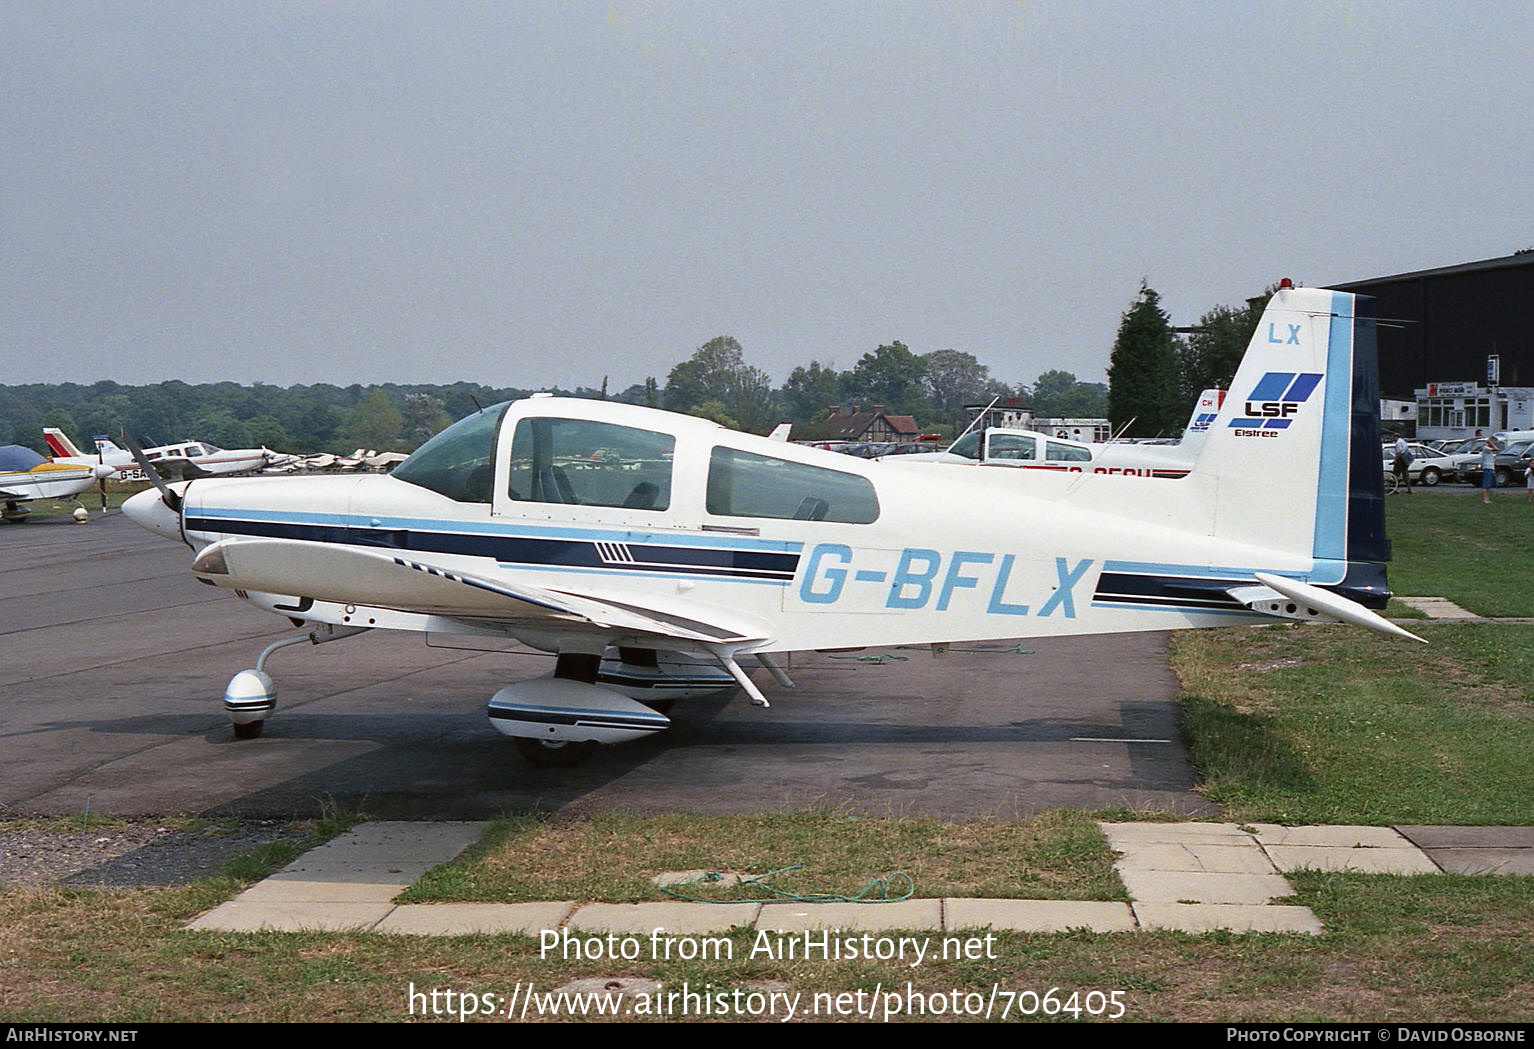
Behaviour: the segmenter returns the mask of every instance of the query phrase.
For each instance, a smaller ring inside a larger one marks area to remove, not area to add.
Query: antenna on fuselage
[[[980,423],[1000,399],[1001,395],[996,395],[993,399],[971,422],[954,440],[950,445],[950,449],[979,423]]]

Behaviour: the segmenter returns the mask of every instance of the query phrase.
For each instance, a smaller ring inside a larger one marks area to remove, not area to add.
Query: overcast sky
[[[666,372],[715,335],[732,334],[776,383],[811,358],[845,369],[882,343],[971,352],[1003,381],[1029,381],[1051,367],[1101,382],[1118,321],[1145,278],[1180,325],[1286,276],[1312,286],[1510,254],[1534,244],[1534,6],[1525,2],[1057,3],[286,2],[200,3],[10,0],[0,5],[0,381],[480,382],[495,386],[628,385]]]

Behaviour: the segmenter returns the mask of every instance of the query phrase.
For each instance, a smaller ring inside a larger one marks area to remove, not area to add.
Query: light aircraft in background
[[[280,646],[388,629],[510,638],[558,656],[552,676],[506,685],[489,702],[489,717],[535,763],[574,764],[599,744],[640,738],[670,725],[654,695],[602,678],[618,667],[676,681],[677,696],[735,684],[761,707],[769,701],[741,663],[753,659],[787,687],[775,655],[795,651],[1218,626],[1278,620],[1344,620],[1388,635],[1413,636],[1376,614],[1387,599],[1372,312],[1351,293],[1284,287],[1272,299],[1231,388],[1236,410],[1217,419],[1187,476],[1175,480],[1034,471],[967,470],[900,459],[871,462],[728,430],[705,420],[617,403],[538,396],[483,409],[438,434],[388,476],[287,477],[159,483],[124,506],[139,524],[193,548],[192,574],[294,622],[308,632],[273,644],[225,690],[226,709],[239,736],[255,736],[276,702],[264,661]]]
[[[976,428],[962,435],[945,451],[904,456],[903,461],[926,461],[1051,471],[1165,478],[1181,478],[1191,470],[1209,430],[1220,416],[1225,391],[1211,389],[1201,392],[1180,441],[1164,444],[1117,441],[1094,443],[1078,441],[1046,432],[1005,427]]]
[[[0,514],[7,523],[22,523],[30,512],[22,503],[39,499],[71,498],[88,490],[97,483],[98,472],[92,468],[51,462],[31,449],[17,445],[0,446],[0,499],[5,505]]]
[[[206,442],[187,441],[146,449],[145,455],[158,471],[179,476],[195,477],[239,474],[259,471],[281,457],[265,448],[225,450]],[[79,450],[62,430],[50,427],[43,430],[45,440],[54,454],[53,462],[74,465],[105,465],[113,468],[113,477],[118,480],[144,480],[148,478],[130,453],[105,436],[93,437],[97,452],[92,456]]]

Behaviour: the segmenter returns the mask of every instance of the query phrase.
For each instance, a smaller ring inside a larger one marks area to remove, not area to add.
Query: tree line
[[[744,349],[734,337],[717,336],[672,368],[662,384],[654,377],[610,394],[605,376],[599,386],[551,391],[560,395],[623,401],[703,416],[737,429],[762,433],[781,420],[795,423],[795,437],[819,437],[830,409],[869,410],[912,416],[922,431],[951,435],[968,423],[965,406],[1013,397],[1039,417],[1109,418],[1117,429],[1135,435],[1178,434],[1200,389],[1227,385],[1266,302],[1267,293],[1240,307],[1215,307],[1185,338],[1174,332],[1154,290],[1146,286],[1123,317],[1112,355],[1108,384],[1085,382],[1065,370],[1044,371],[1032,384],[1001,382],[972,354],[948,348],[918,355],[900,341],[876,347],[843,371],[818,359],[794,368],[781,385],[747,362]],[[472,383],[274,386],[170,381],[136,387],[106,382],[0,386],[0,441],[47,451],[40,437],[44,426],[57,426],[87,450],[91,436],[124,431],[158,444],[197,438],[228,448],[261,446],[292,452],[348,452],[355,448],[411,450],[449,423],[483,406],[528,395],[529,390]]]

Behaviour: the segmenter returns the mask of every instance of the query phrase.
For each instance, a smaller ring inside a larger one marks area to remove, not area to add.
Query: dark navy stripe
[[[1385,534],[1383,480],[1378,451],[1381,446],[1381,428],[1378,410],[1380,391],[1377,358],[1377,329],[1374,298],[1357,295],[1353,300],[1352,385],[1351,443],[1348,451],[1345,556],[1349,562],[1385,562],[1391,560],[1391,545]],[[1384,578],[1384,570],[1380,567],[1375,595],[1379,603],[1362,600],[1366,607],[1379,608],[1389,595]]]
[[[1254,578],[1217,578],[1104,572],[1099,577],[1093,600],[1150,606],[1173,605],[1206,607],[1213,609],[1232,610],[1246,608],[1226,592],[1229,588],[1259,585]],[[1348,564],[1343,580],[1321,588],[1372,609],[1382,609],[1391,596],[1385,584],[1383,565],[1369,562],[1353,562]]]
[[[1136,604],[1160,605],[1165,604],[1192,605],[1216,609],[1239,609],[1245,607],[1225,592],[1229,587],[1256,585],[1253,579],[1218,580],[1205,578],[1131,574],[1103,572],[1099,577],[1094,599]]]
[[[502,563],[562,568],[639,570],[770,580],[791,581],[798,569],[798,553],[666,546],[646,543],[620,544],[630,553],[627,560],[607,560],[600,549],[616,545],[589,540],[561,539],[331,525],[226,518],[188,517],[184,523],[187,530],[348,545],[406,551],[488,557]]]

